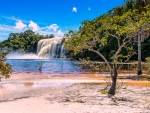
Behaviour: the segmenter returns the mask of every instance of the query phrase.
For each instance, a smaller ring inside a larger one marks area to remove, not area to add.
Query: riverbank
[[[108,97],[107,93],[102,91],[106,86],[106,81],[108,82],[109,79],[104,79],[106,75],[95,73],[60,73],[56,74],[52,73],[13,73],[10,79],[2,79],[2,82],[0,84],[0,112],[3,113],[61,113],[117,113],[139,113],[150,112],[150,89],[148,81],[139,81],[119,79],[120,87],[117,88],[117,94],[113,97]],[[122,75],[125,76],[127,75]]]

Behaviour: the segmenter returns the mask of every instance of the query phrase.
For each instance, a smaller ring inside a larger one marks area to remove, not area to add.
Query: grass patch
[[[80,100],[76,100],[73,102],[80,103],[86,103],[84,101]]]
[[[65,99],[65,102],[70,102],[70,100],[69,99]]]
[[[101,94],[107,94],[109,93],[105,90],[103,90],[102,89]]]

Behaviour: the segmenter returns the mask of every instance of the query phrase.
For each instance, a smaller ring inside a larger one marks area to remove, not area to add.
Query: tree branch
[[[109,69],[109,70],[113,70],[112,69],[109,63],[105,57],[99,52],[93,49],[88,49],[88,50],[98,54],[100,57],[101,55],[101,57],[105,62],[107,65]]]
[[[117,39],[118,43],[118,47],[120,47],[120,38],[115,35],[108,33],[108,35],[113,37]]]

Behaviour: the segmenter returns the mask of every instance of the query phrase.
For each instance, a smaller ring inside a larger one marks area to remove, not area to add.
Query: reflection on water
[[[48,59],[50,60],[46,59],[47,60],[39,59],[8,59],[6,62],[10,63],[12,66],[13,72],[53,72],[51,73],[56,72],[79,72],[84,71],[81,69],[80,62],[70,61],[71,60],[57,59]]]

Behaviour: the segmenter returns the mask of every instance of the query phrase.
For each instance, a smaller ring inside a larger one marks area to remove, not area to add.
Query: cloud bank
[[[26,21],[18,19],[14,17],[12,18],[13,17],[9,18],[8,17],[6,18],[12,21],[14,21],[14,27],[13,25],[9,25],[3,24],[0,23],[0,41],[2,41],[8,38],[9,34],[12,33],[17,33],[22,32],[26,30],[31,30],[35,32],[36,33],[43,34],[41,35],[54,34],[56,36],[63,36],[64,34],[58,25],[53,23],[54,24],[52,24],[48,26],[44,26],[40,27],[37,23],[31,20],[30,21]]]

